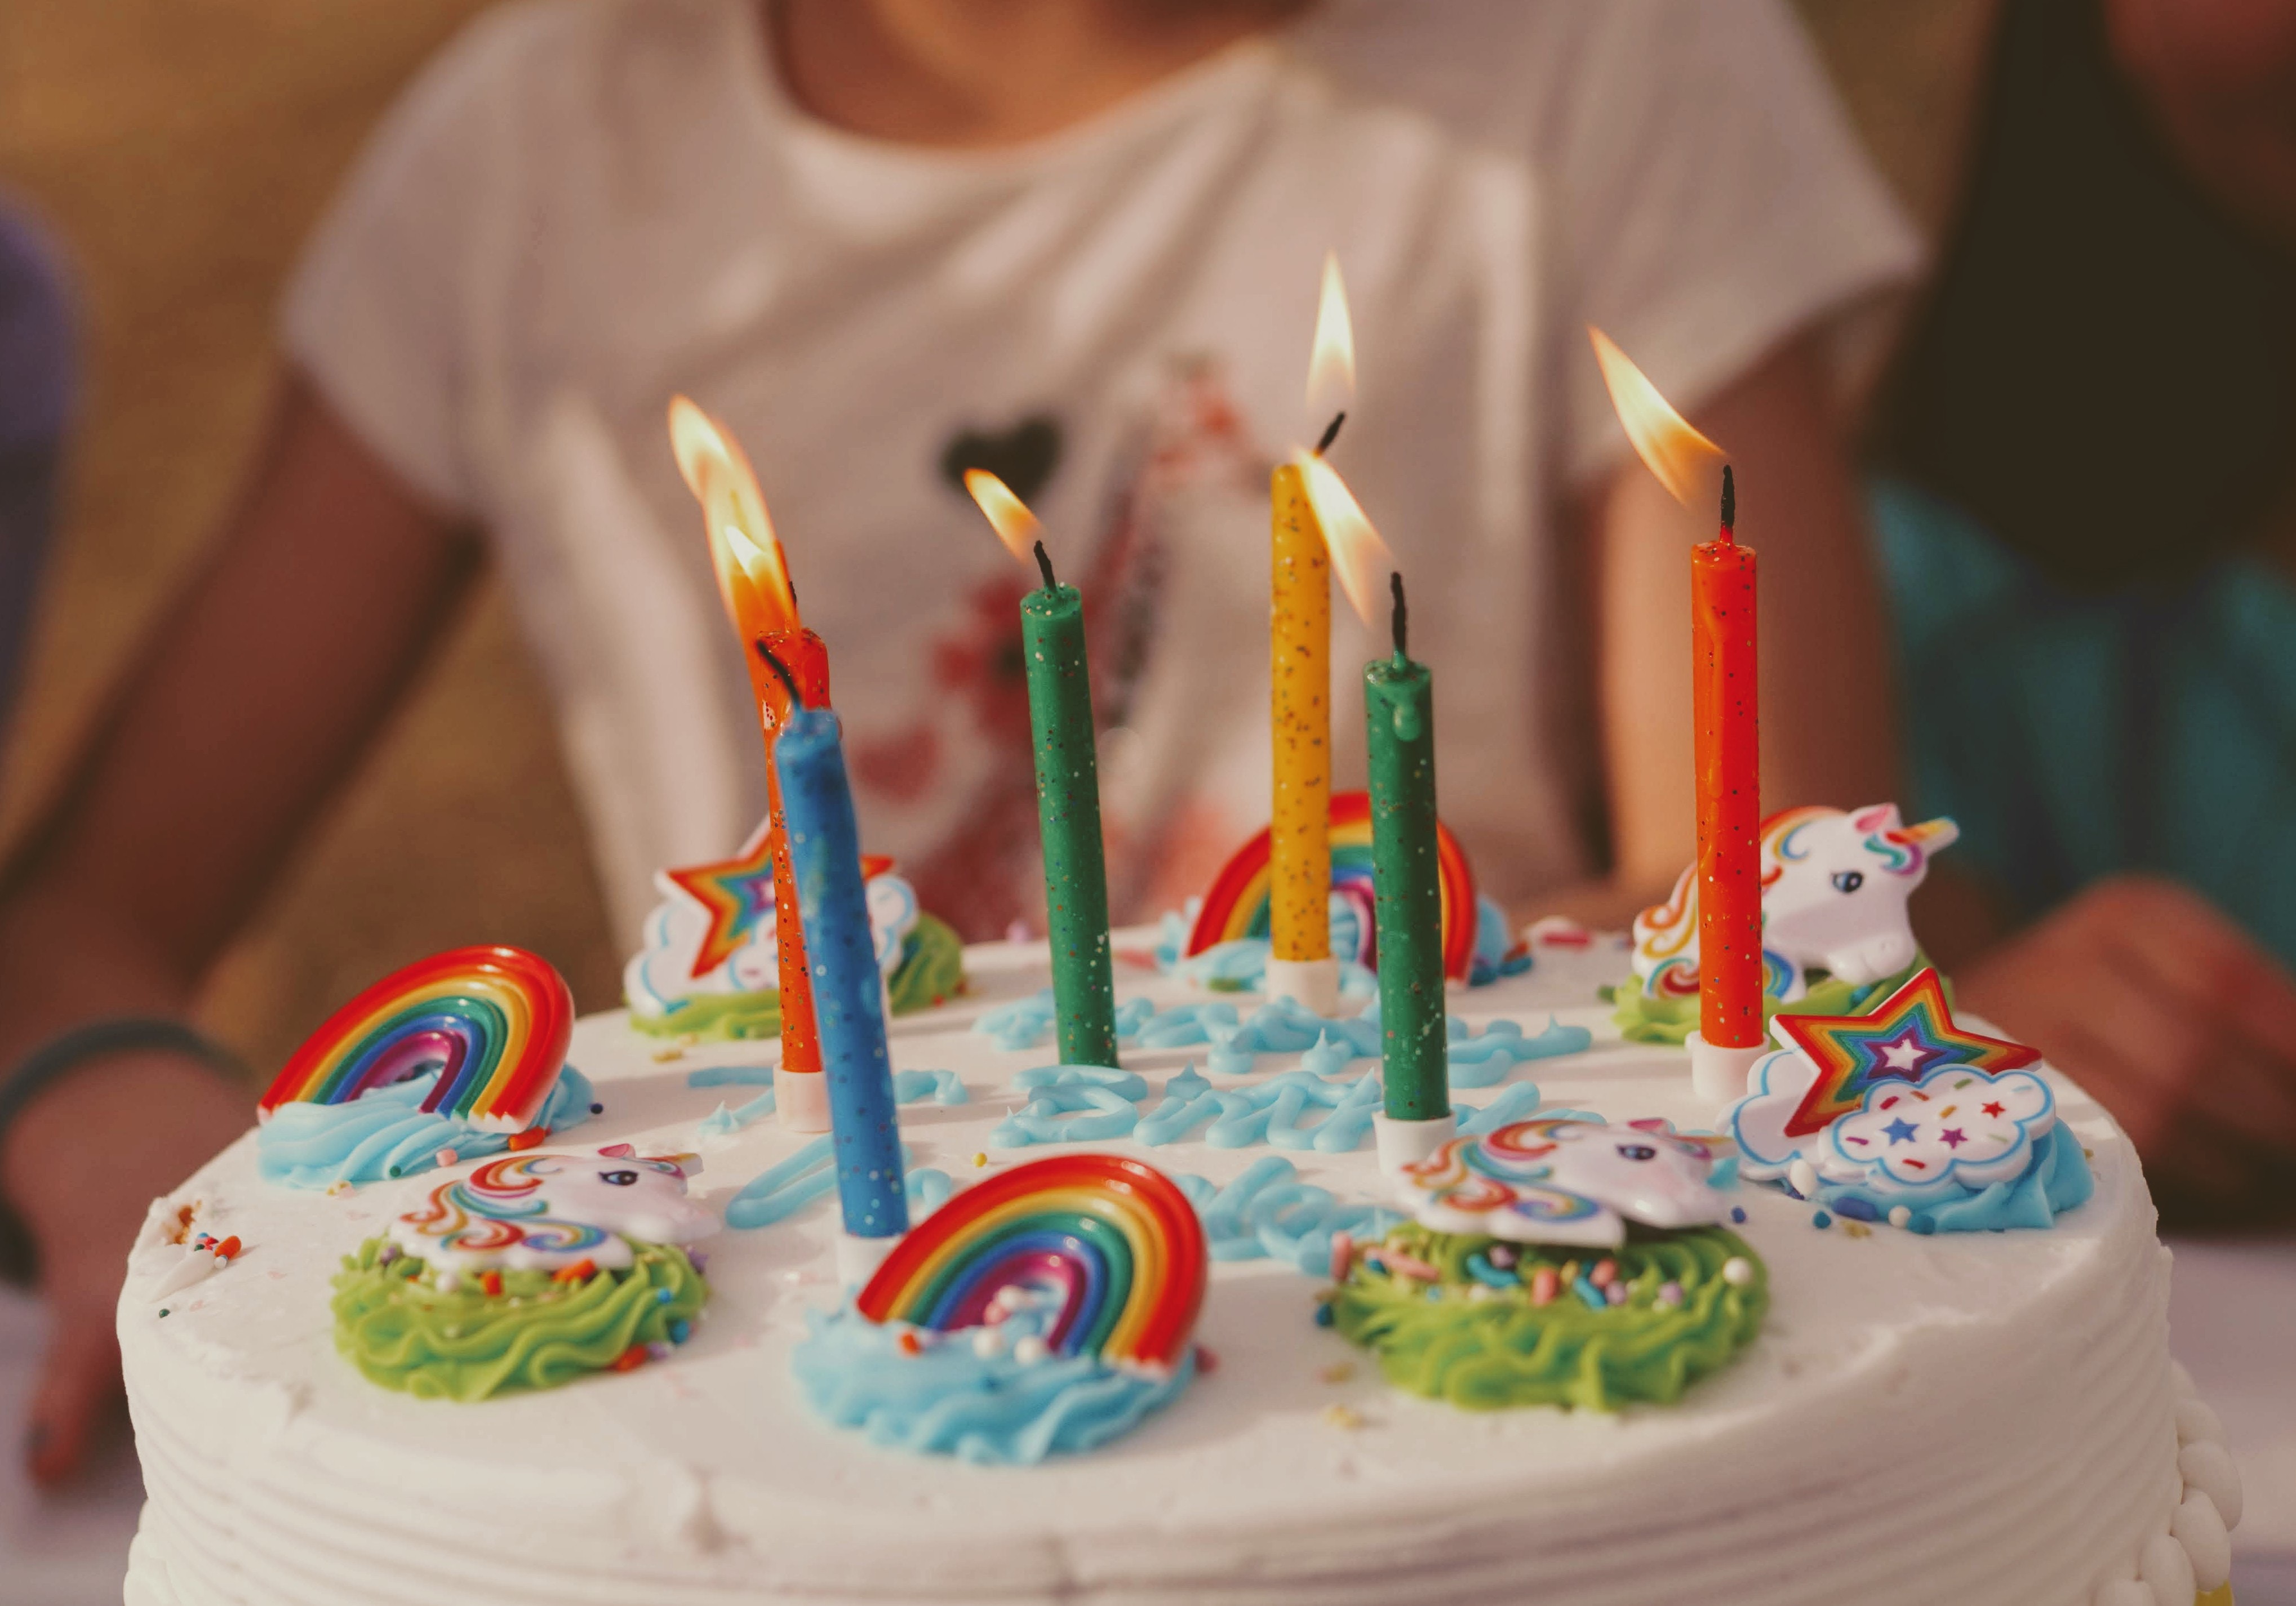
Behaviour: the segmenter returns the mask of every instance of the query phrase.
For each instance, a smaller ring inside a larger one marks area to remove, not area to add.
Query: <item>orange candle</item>
[[[776,741],[791,711],[787,691],[759,655],[767,651],[788,670],[806,707],[818,709],[831,707],[826,651],[820,636],[800,626],[796,629],[767,632],[756,639],[751,654],[753,668],[765,670],[769,684],[760,699],[760,715],[766,745],[769,816],[767,844],[774,872],[781,1038],[781,1071],[792,1074],[818,1074],[824,1068],[791,851],[784,825],[778,768],[772,759]]]
[[[775,1077],[777,1113],[784,1125],[800,1131],[826,1131],[829,1125],[827,1098],[821,1083],[822,1061],[791,857],[784,830],[774,747],[791,714],[786,687],[767,661],[767,652],[782,662],[808,708],[826,709],[830,702],[827,660],[822,639],[803,627],[782,551],[750,465],[734,438],[685,397],[676,397],[669,407],[669,436],[682,474],[701,504],[722,601],[741,643],[758,708],[766,751],[769,815],[768,850],[774,870],[782,1056]]]
[[[1706,1044],[1734,1049],[1758,1048],[1764,1038],[1756,639],[1756,553],[1734,539],[1734,488],[1730,470],[1724,467],[1719,535],[1692,550],[1701,1035]]]

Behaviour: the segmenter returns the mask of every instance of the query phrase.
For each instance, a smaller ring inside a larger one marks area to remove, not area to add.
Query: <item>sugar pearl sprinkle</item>
[[[1745,1258],[1734,1256],[1726,1260],[1721,1269],[1722,1279],[1732,1287],[1742,1287],[1751,1283],[1754,1272],[1751,1265]]]

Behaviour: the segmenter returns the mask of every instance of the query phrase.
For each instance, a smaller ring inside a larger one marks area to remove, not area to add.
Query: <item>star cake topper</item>
[[[1890,1079],[1917,1085],[1939,1069],[1965,1066],[1990,1076],[2028,1066],[2040,1058],[2037,1049],[1972,1031],[1955,1024],[1936,969],[1926,966],[1870,1013],[1854,1016],[1778,1015],[1773,1028],[1817,1068],[1818,1073],[1784,1127],[1787,1136],[1809,1136],[1865,1105],[1870,1090]]]
[[[749,942],[758,928],[773,915],[775,905],[772,847],[775,834],[769,822],[761,824],[733,858],[695,866],[666,869],[662,873],[706,911],[710,920],[691,967],[691,977],[700,979],[719,968]],[[890,871],[893,860],[881,856],[865,855],[862,864],[865,881]]]

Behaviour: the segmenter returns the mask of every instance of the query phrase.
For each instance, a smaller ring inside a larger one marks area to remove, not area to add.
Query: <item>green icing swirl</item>
[[[703,1041],[753,1040],[777,1037],[780,1029],[778,991],[771,988],[750,992],[699,995],[681,1001],[660,1016],[631,1012],[630,1025],[640,1032],[664,1037],[691,1037]],[[962,940],[952,928],[931,914],[920,911],[916,924],[904,940],[903,957],[890,981],[887,996],[893,1014],[906,1014],[936,1006],[965,990]]]
[[[915,925],[904,940],[903,956],[889,983],[888,995],[890,1008],[894,1014],[905,1014],[939,1005],[965,990],[962,939],[952,927],[930,913],[920,911]]]
[[[1638,980],[1601,989],[1601,996],[1614,1005],[1613,1020],[1628,1041],[1680,1046],[1699,1023],[1700,1002],[1698,996],[1664,996],[1644,995]],[[1842,1015],[1861,1013],[1882,1001],[1931,962],[1918,949],[1914,962],[1896,975],[1862,986],[1828,976],[1809,985],[1803,997],[1786,1004],[1768,996],[1764,997],[1765,1021],[1778,1015]],[[1945,983],[1949,1004],[1953,987],[1948,979]]]
[[[613,1364],[630,1350],[687,1332],[709,1296],[707,1283],[677,1247],[633,1242],[635,1264],[627,1269],[601,1271],[578,1283],[557,1283],[543,1270],[503,1271],[501,1294],[486,1295],[472,1275],[454,1293],[439,1293],[422,1259],[403,1254],[385,1263],[379,1257],[388,1240],[374,1237],[344,1259],[332,1303],[337,1348],[371,1381],[421,1397],[474,1402],[502,1392],[551,1388]]]
[[[1385,1242],[1437,1268],[1441,1280],[1432,1283],[1385,1274],[1357,1253],[1344,1281],[1328,1295],[1334,1325],[1342,1335],[1376,1353],[1385,1379],[1395,1386],[1472,1411],[1554,1405],[1608,1411],[1633,1402],[1671,1403],[1693,1381],[1722,1366],[1754,1338],[1767,1306],[1767,1273],[1757,1255],[1735,1234],[1719,1227],[1652,1233],[1636,1229],[1617,1250],[1518,1244],[1520,1284],[1491,1287],[1468,1271],[1468,1258],[1500,1241],[1485,1236],[1443,1233],[1406,1223],[1390,1233]],[[1555,1299],[1542,1307],[1531,1303],[1529,1279],[1538,1266],[1589,1268],[1604,1258],[1614,1259],[1629,1292],[1625,1304],[1596,1310],[1582,1301],[1566,1277]],[[1733,1257],[1745,1259],[1753,1274],[1742,1286],[1726,1282],[1721,1268]],[[1670,1309],[1659,1304],[1659,1290],[1669,1282],[1680,1284],[1683,1300]]]

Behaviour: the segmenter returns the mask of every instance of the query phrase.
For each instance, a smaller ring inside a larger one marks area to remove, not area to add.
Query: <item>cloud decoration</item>
[[[1975,1189],[2017,1177],[2032,1164],[2035,1142],[2056,1124],[2053,1095],[2044,1080],[2026,1070],[2012,1070],[1991,1076],[1968,1067],[1947,1066],[1931,1072],[1913,1086],[1877,1086],[1868,1090],[1862,1109],[1834,1122],[1818,1170],[1829,1181],[1895,1184],[1900,1189],[1927,1192],[1948,1183]]]

